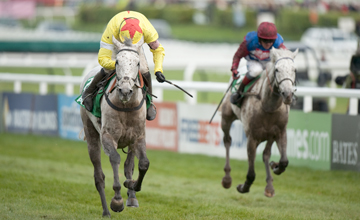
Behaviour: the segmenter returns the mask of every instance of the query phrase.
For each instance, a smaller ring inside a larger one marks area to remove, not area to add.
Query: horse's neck
[[[263,76],[262,77],[263,79],[261,91],[261,101],[263,110],[268,112],[272,112],[277,110],[282,104],[282,99],[278,92],[278,88],[274,86],[273,87],[274,79],[274,69],[272,65],[266,68],[263,72]]]

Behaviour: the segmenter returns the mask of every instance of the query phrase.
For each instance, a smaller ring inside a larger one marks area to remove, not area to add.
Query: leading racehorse
[[[224,188],[230,188],[232,180],[230,175],[229,152],[231,144],[230,127],[234,120],[241,119],[247,137],[248,171],[245,183],[237,186],[237,190],[241,193],[248,193],[255,178],[254,162],[256,155],[256,148],[262,141],[267,141],[266,146],[263,152],[263,160],[267,174],[266,181],[267,183],[264,194],[268,197],[272,197],[275,191],[272,184],[273,180],[270,171],[270,165],[276,175],[280,175],[288,165],[288,161],[286,153],[287,141],[286,129],[288,121],[290,106],[294,98],[296,72],[294,59],[298,52],[298,49],[294,52],[287,50],[271,48],[270,55],[271,60],[267,65],[260,78],[254,85],[252,89],[246,93],[240,108],[236,105],[230,103],[230,98],[231,92],[227,93],[221,108],[221,125],[224,135],[223,139],[226,150],[226,163],[224,168],[225,174],[222,180],[222,184]],[[279,163],[272,162],[269,164],[271,153],[271,145],[276,141],[281,157]]]
[[[96,188],[100,195],[103,211],[103,216],[110,216],[106,201],[104,189],[105,187],[105,176],[101,167],[101,144],[105,153],[109,158],[113,171],[113,189],[115,193],[110,205],[111,209],[116,212],[121,212],[124,208],[124,203],[120,192],[121,186],[119,179],[119,174],[120,156],[116,149],[128,147],[128,153],[127,158],[124,164],[124,170],[126,178],[124,185],[128,190],[128,195],[127,206],[138,207],[138,202],[134,193],[140,191],[143,179],[149,167],[149,161],[146,154],[145,132],[146,106],[145,95],[141,85],[141,73],[139,72],[140,62],[139,54],[145,39],[143,39],[133,46],[131,39],[127,39],[124,43],[119,42],[113,36],[113,42],[118,50],[116,57],[116,76],[110,81],[110,85],[106,90],[101,99],[101,118],[96,117],[84,108],[81,108],[80,112],[83,123],[90,158],[94,168],[94,176]],[[137,180],[132,180],[134,165],[134,155],[139,159],[139,175]],[[82,83],[80,91],[83,91],[85,83],[89,78],[95,75],[99,68],[93,70],[87,75]]]

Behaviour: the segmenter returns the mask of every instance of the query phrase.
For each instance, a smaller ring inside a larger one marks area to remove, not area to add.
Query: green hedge
[[[310,21],[309,10],[280,9],[282,10],[277,11],[275,17],[278,30],[287,40],[298,40],[298,39],[306,29],[313,26]],[[142,13],[149,19],[163,19],[167,21],[171,24],[184,24],[186,25],[193,24],[193,16],[196,11],[197,10],[186,4],[170,4],[162,8],[158,8],[150,5],[140,5],[135,9]],[[111,18],[121,10],[115,7],[104,7],[100,5],[91,4],[81,6],[78,16],[79,22],[88,24],[91,23],[98,24],[103,23],[105,26]],[[212,20],[210,25],[216,28],[234,28],[233,15],[232,7],[222,11],[212,7]],[[356,21],[360,20],[360,13],[350,13],[345,15],[340,12],[330,12],[328,13],[318,15],[318,24],[315,26],[333,27],[337,27],[338,17],[347,16],[354,18]],[[249,9],[245,11],[246,25],[241,29],[247,29],[256,30],[257,22],[257,11]],[[210,13],[207,10],[205,14]]]

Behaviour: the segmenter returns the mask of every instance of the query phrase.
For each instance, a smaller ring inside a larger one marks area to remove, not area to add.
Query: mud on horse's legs
[[[124,170],[125,176],[127,180],[132,180],[132,176],[134,171],[134,160],[135,154],[133,150],[132,146],[129,146],[126,160],[124,164]],[[139,207],[139,205],[138,201],[136,197],[136,193],[134,190],[128,189],[127,193],[128,197],[128,198],[126,202],[126,206],[131,207]]]

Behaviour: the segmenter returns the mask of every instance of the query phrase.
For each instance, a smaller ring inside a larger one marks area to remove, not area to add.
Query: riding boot
[[[243,94],[243,91],[245,87],[245,85],[242,81],[237,91],[231,95],[230,100],[231,103],[233,104],[237,104],[239,103],[241,99],[241,95]]]
[[[147,90],[148,93],[152,94],[152,85],[151,76],[150,72],[146,72],[148,73],[142,73]],[[155,105],[151,102],[149,108],[148,107],[147,112],[146,119],[150,121],[155,119],[156,115],[156,109]]]
[[[87,110],[91,112],[93,108],[93,98],[94,98],[98,87],[97,85],[106,75],[106,74],[103,68],[94,76],[94,77],[90,84],[85,90],[82,95],[83,103],[83,104]]]

